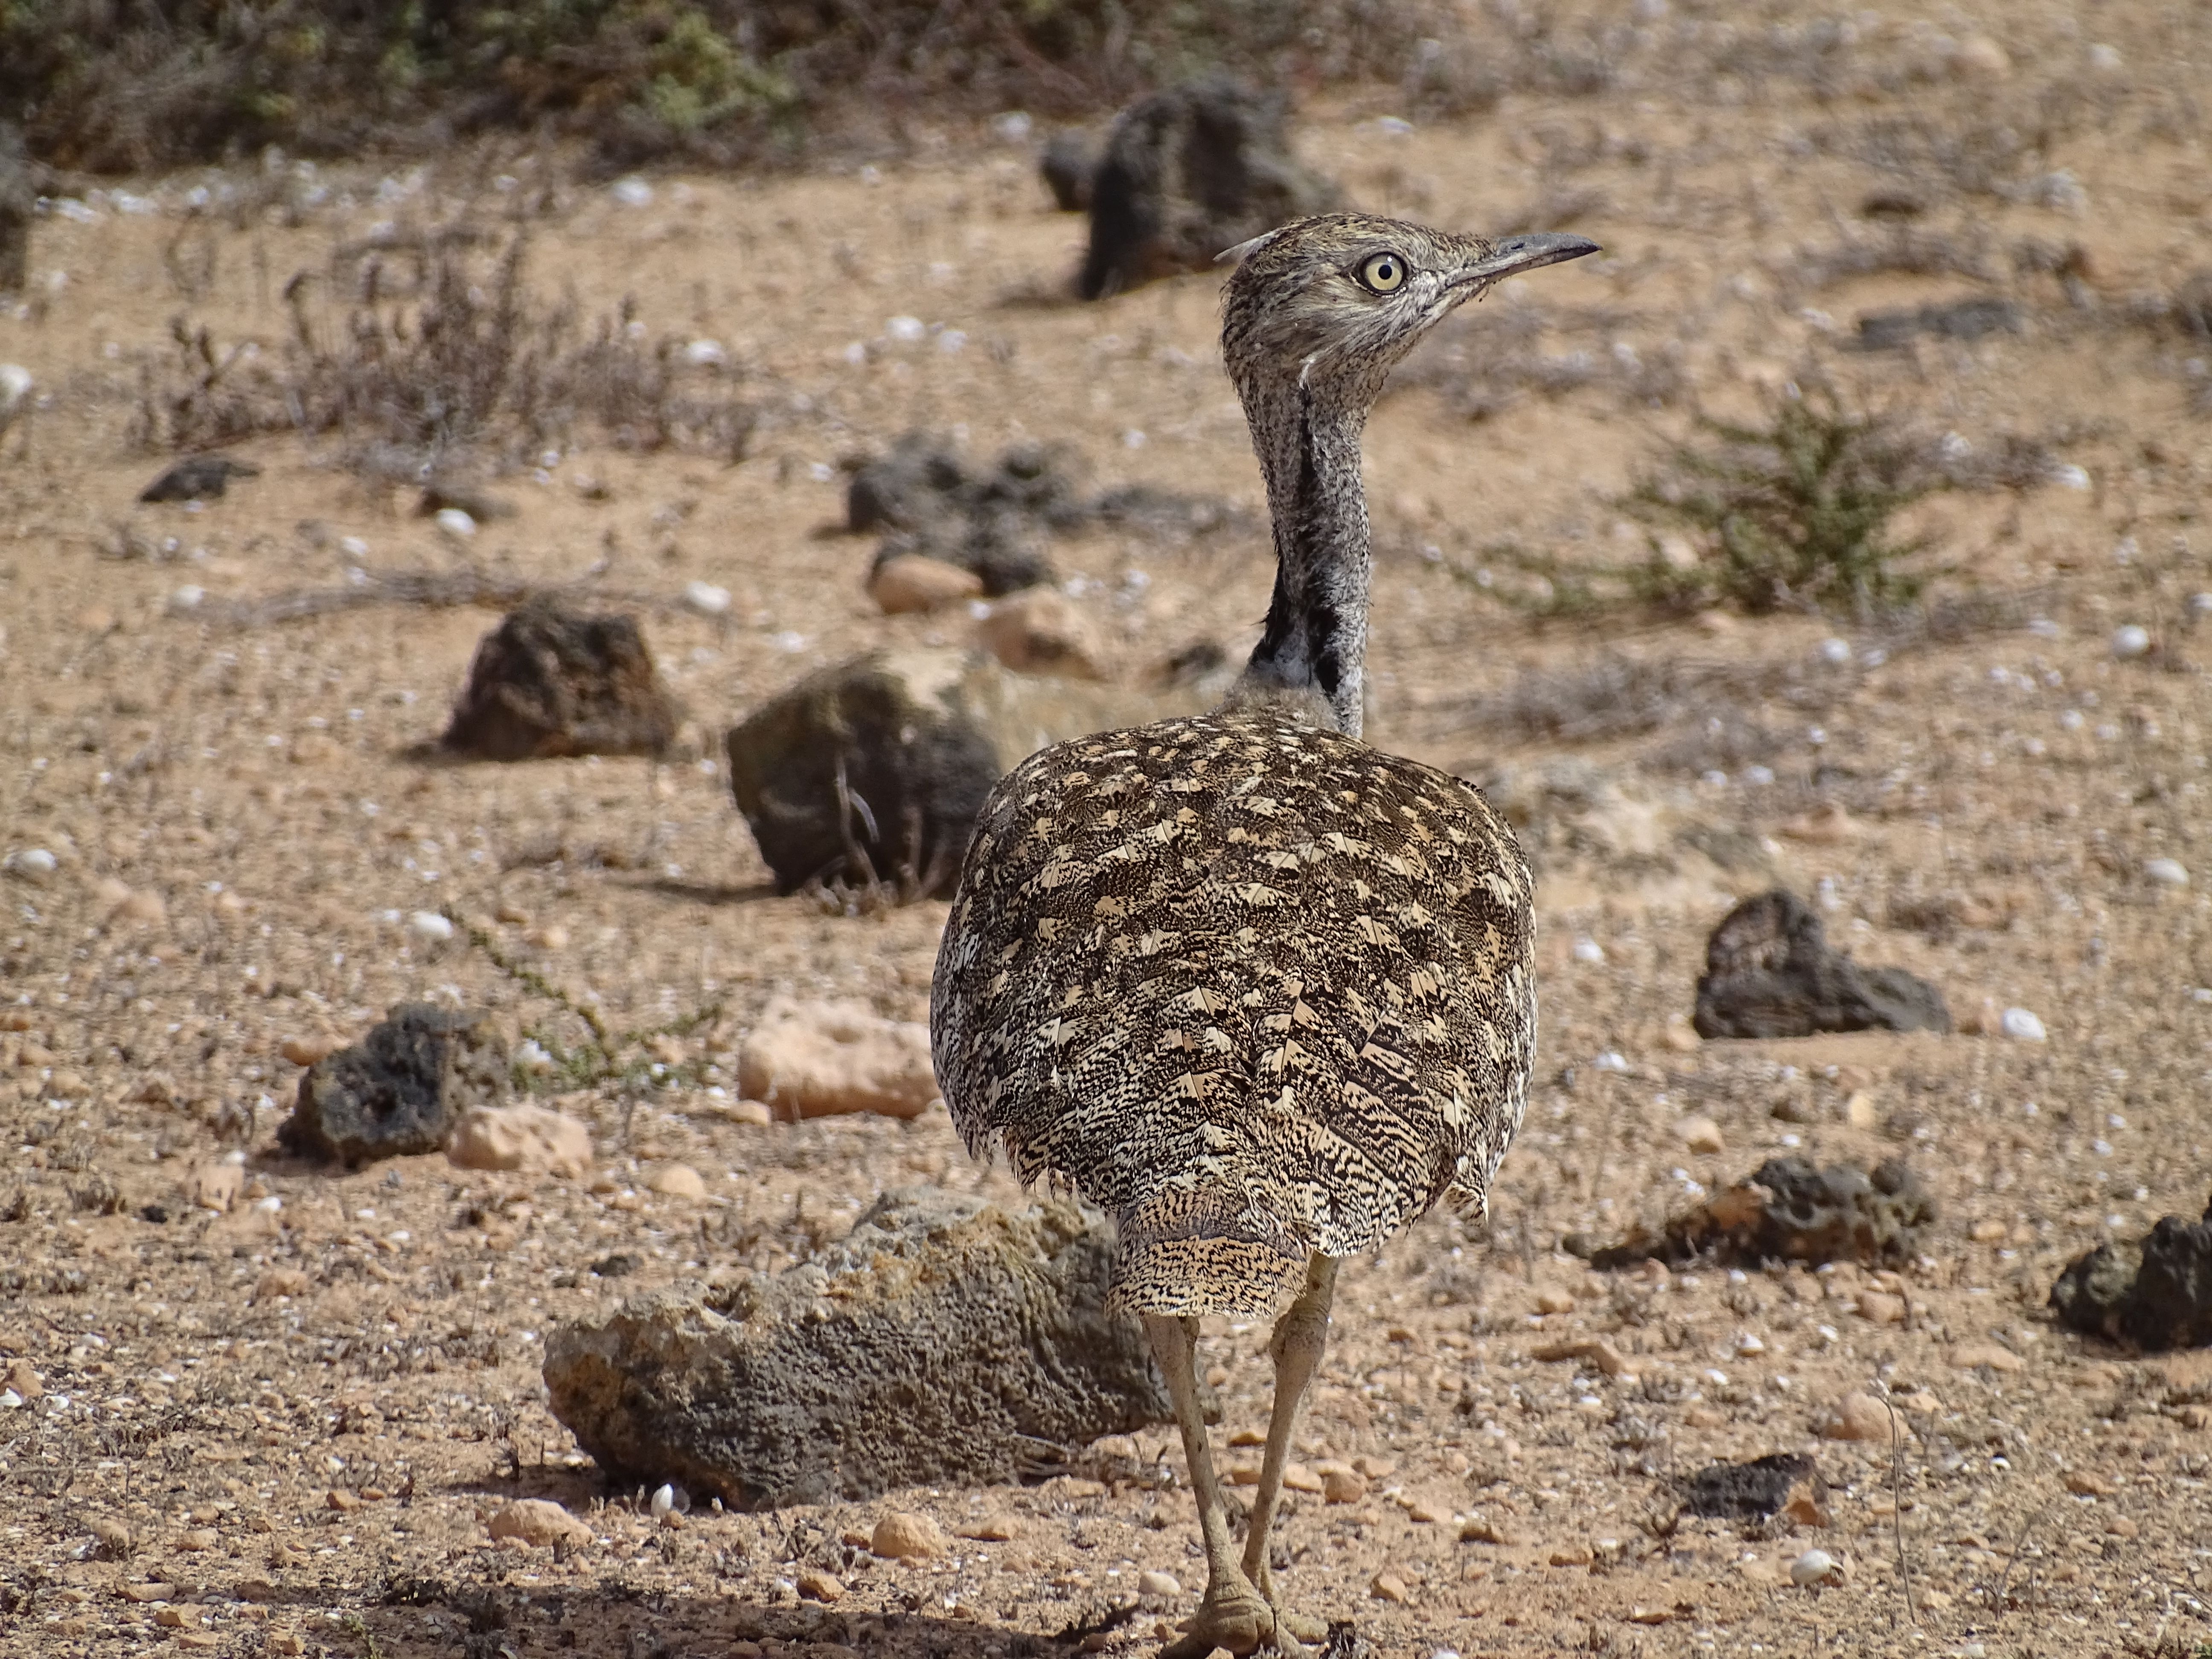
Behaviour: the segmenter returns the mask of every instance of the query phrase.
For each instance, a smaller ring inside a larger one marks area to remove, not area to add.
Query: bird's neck
[[[1315,691],[1330,705],[1340,730],[1356,738],[1363,732],[1363,665],[1371,573],[1369,525],[1361,471],[1360,447],[1367,409],[1322,401],[1303,382],[1245,387],[1242,395],[1267,483],[1279,566],[1265,629],[1242,678],[1248,686]]]

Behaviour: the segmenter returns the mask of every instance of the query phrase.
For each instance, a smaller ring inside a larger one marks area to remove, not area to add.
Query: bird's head
[[[1389,370],[1425,333],[1456,307],[1508,276],[1598,252],[1598,245],[1581,237],[1553,233],[1523,234],[1496,241],[1443,232],[1409,222],[1357,214],[1331,214],[1293,222],[1230,251],[1240,262],[1225,290],[1223,340],[1226,366],[1232,380],[1247,392],[1287,381],[1364,408],[1378,392]]]

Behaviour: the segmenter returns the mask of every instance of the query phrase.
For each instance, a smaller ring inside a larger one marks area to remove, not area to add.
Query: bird
[[[1192,1622],[1162,1659],[1294,1648],[1324,1628],[1282,1605],[1267,1546],[1298,1407],[1323,1355],[1338,1261],[1376,1247],[1441,1200],[1477,1212],[1525,1109],[1535,1034],[1531,873],[1510,827],[1471,784],[1363,741],[1363,671],[1372,559],[1360,464],[1364,422],[1393,366],[1442,319],[1505,278],[1600,251],[1583,237],[1545,232],[1492,240],[1356,213],[1298,219],[1240,246],[1223,295],[1222,348],[1265,479],[1278,568],[1261,635],[1237,681],[1214,711],[1061,742],[1029,757],[995,785],[970,834],[932,979],[932,1048],[942,1097],[972,1154],[1005,1153],[1018,1178],[1073,1187],[1119,1226],[1109,1304],[1141,1320],[1171,1401],[1196,1498],[1208,1583]],[[1200,1316],[1262,1320],[1280,1310],[1269,1345],[1276,1376],[1270,1424],[1242,1558],[1234,1555],[1203,1419],[1195,1355]]]

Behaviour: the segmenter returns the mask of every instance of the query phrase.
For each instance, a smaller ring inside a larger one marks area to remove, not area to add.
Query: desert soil
[[[37,377],[40,407],[0,441],[0,851],[56,856],[0,877],[0,1367],[21,1402],[0,1412],[0,1652],[1019,1655],[1135,1600],[1143,1571],[1181,1581],[1085,1646],[1146,1652],[1204,1579],[1170,1430],[1089,1449],[1042,1484],[655,1524],[640,1492],[608,1489],[544,1405],[544,1334],[643,1287],[787,1263],[901,1182],[1019,1194],[964,1154],[945,1115],[757,1127],[737,1112],[731,1050],[771,995],[837,996],[922,1020],[942,902],[851,915],[771,889],[713,758],[725,725],[804,672],[878,645],[968,640],[968,616],[884,618],[861,588],[872,544],[840,535],[843,460],[927,427],[984,459],[1023,437],[1069,445],[1097,479],[1224,495],[1245,511],[1204,538],[1102,531],[1053,550],[1132,682],[1199,637],[1244,647],[1271,580],[1256,474],[1215,343],[1218,277],[1194,275],[1086,307],[1059,300],[1083,227],[1049,210],[1027,146],[954,130],[869,173],[655,178],[639,204],[557,156],[477,151],[424,165],[289,165],[103,183],[39,222],[31,299],[0,319],[0,355]],[[1369,431],[1378,549],[1372,740],[1465,772],[1573,756],[1618,782],[1629,805],[1761,837],[1858,960],[1907,966],[1943,988],[1961,1032],[1701,1044],[1685,1027],[1706,930],[1757,878],[1676,854],[1553,859],[1539,895],[1544,1029],[1534,1097],[1483,1226],[1437,1216],[1346,1273],[1300,1457],[1369,1462],[1363,1498],[1298,1500],[1280,1527],[1289,1595],[1397,1654],[2186,1654],[2212,1637],[2212,1355],[2136,1355],[2055,1328],[2045,1298],[2071,1256],[2204,1204],[2212,1182],[2212,846],[2205,836],[2209,408],[2205,356],[2170,301],[2212,258],[2203,10],[2116,3],[1860,14],[1841,37],[1783,9],[1757,22],[1645,4],[1612,91],[1511,90],[1487,113],[1403,130],[1390,91],[1306,103],[1297,142],[1364,206],[1477,230],[1571,219],[1606,255],[1511,284],[1407,371]],[[165,457],[131,441],[147,391],[174,382],[173,317],[280,351],[287,280],[367,238],[470,223],[499,235],[520,214],[537,292],[725,349],[720,377],[762,414],[746,456],[628,450],[599,434],[489,482],[516,509],[459,548],[325,434],[233,445],[262,471],[200,510],[135,504]],[[1992,454],[2008,436],[2045,446],[2051,481],[1936,495],[1907,514],[1934,585],[1918,622],[1531,611],[1521,550],[1580,568],[1642,556],[1618,500],[1699,406],[1736,416],[1816,369],[1850,398]],[[568,1043],[575,1021],[468,943],[410,933],[410,915],[444,905],[623,1032],[708,1017],[650,1049],[665,1073],[559,1099],[593,1127],[596,1172],[575,1182],[474,1174],[428,1157],[335,1174],[278,1154],[298,1042],[353,1038],[398,1000],[447,1000]],[[255,621],[234,603],[347,586],[347,562],[564,581],[605,560],[694,721],[680,758],[454,767],[422,763],[491,611],[392,604]],[[1942,1206],[1923,1253],[1899,1268],[1594,1273],[1556,1246],[1662,1216],[1783,1152],[1912,1164]],[[1671,1481],[1716,1459],[1814,1452],[1826,1513],[1763,1527],[1674,1519]],[[1856,351],[1859,315],[1984,295],[2012,301],[2016,327]],[[842,1541],[894,1508],[1010,1534],[905,1565]],[[1264,1328],[1208,1328],[1229,1431],[1264,1424]],[[489,1539],[486,1517],[514,1497],[552,1498],[586,1520],[594,1541],[563,1554]],[[1899,1448],[1821,1433],[1838,1401],[1872,1389],[1898,1402]],[[1585,1337],[1610,1344],[1623,1375],[1534,1352]],[[246,1186],[226,1210],[195,1183],[236,1150]],[[669,1163],[704,1176],[703,1200],[653,1189]],[[1995,1031],[2004,1008],[2036,1013],[2047,1042]],[[730,591],[720,617],[684,608],[690,582]],[[1800,1588],[1790,1565],[1817,1547],[1837,1574]],[[799,1597],[805,1573],[842,1582],[834,1605]]]

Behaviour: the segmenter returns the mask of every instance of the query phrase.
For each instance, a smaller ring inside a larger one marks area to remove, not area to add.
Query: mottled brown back
[[[1134,1311],[1264,1316],[1298,1285],[1310,1251],[1340,1257],[1373,1247],[1444,1196],[1478,1204],[1523,1114],[1534,1032],[1530,875],[1510,828],[1471,786],[1327,729],[1294,699],[1246,701],[1212,714],[1097,735],[1042,750],[1002,780],[979,818],[935,971],[933,1022],[936,1071],[955,1121],[973,1151],[1002,1143],[1020,1177],[1064,1179],[1121,1220],[1115,1300]]]

